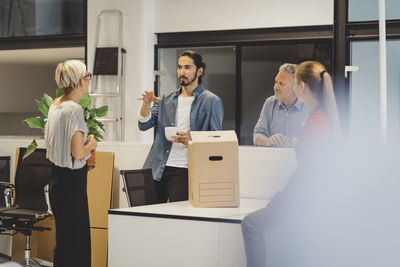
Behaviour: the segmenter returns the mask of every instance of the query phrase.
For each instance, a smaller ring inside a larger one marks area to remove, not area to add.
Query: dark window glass
[[[177,61],[179,54],[188,49],[195,50],[201,54],[206,65],[206,72],[203,78],[202,85],[220,97],[224,105],[224,111],[223,130],[235,130],[235,121],[236,77],[236,52],[234,47],[203,47],[201,48],[161,48],[159,55],[159,70],[161,71],[159,89],[159,95],[161,96],[166,94],[175,89],[180,87],[177,78],[177,74],[176,70],[177,66]]]
[[[160,77],[158,90],[161,96],[179,87],[176,75],[177,56],[186,49],[198,50],[202,55],[207,65],[206,73],[203,84],[222,99],[224,106],[224,115],[223,130],[235,130],[239,124],[240,129],[239,144],[244,145],[253,145],[253,131],[265,100],[274,94],[273,88],[274,80],[280,66],[284,63],[299,63],[306,60],[316,60],[323,63],[331,74],[332,62],[332,41],[305,41],[280,44],[249,45],[241,47],[241,84],[239,89],[241,93],[241,100],[237,99],[236,90],[236,82],[238,73],[236,73],[236,51],[235,46],[224,47],[178,48],[158,48]],[[236,108],[240,108],[240,122],[236,115]],[[240,107],[235,104],[240,100]]]
[[[0,38],[21,37],[39,36],[65,34],[80,34],[84,33],[84,21],[86,17],[84,13],[84,4],[86,0],[2,0],[0,3]]]
[[[331,57],[332,51],[331,41],[318,41],[318,43],[297,43],[253,46],[246,46],[242,47],[242,68],[241,109],[240,136],[240,145],[253,145],[253,131],[259,117],[263,105],[267,97],[274,95],[273,89],[275,77],[278,72],[279,66],[285,63],[300,63],[306,60],[315,60],[319,61],[325,65],[331,74]]]

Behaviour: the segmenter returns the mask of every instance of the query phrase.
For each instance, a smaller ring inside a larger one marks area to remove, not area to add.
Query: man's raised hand
[[[147,91],[147,90],[142,93],[141,97],[138,98],[138,100],[143,100],[144,103],[149,104],[152,102],[159,101],[163,100],[162,99],[161,97],[157,97],[155,96],[153,91]]]

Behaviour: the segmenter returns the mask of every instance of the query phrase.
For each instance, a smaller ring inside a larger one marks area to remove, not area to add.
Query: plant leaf
[[[30,128],[35,128],[40,129],[44,131],[45,127],[45,123],[44,119],[38,116],[36,117],[29,118],[24,120],[24,122],[26,122]]]
[[[82,96],[78,103],[80,105],[84,108],[86,108],[90,106],[91,104],[91,100],[89,94],[86,94]]]
[[[99,128],[100,127],[104,133],[105,130],[104,129],[104,124],[102,122],[95,120],[95,121]]]
[[[84,119],[88,129],[88,135],[92,134],[99,141],[103,140],[104,136],[100,132],[99,130],[105,131],[103,123],[96,120],[96,117],[103,117],[107,115],[108,111],[108,106],[103,106],[99,108],[90,108],[91,103],[91,99],[89,94],[84,94],[79,101],[79,105],[81,105],[84,111]],[[44,132],[47,119],[49,109],[53,101],[51,97],[45,93],[40,101],[36,100],[38,108],[45,118],[38,117],[34,117],[24,120],[30,128],[36,128],[40,129]],[[34,151],[37,146],[35,139],[31,144],[30,147],[33,151],[25,154],[28,155]],[[57,88],[56,93],[57,98],[63,95],[62,89]]]
[[[96,129],[96,131],[92,133],[97,141],[100,141],[104,139],[103,135],[98,131]]]
[[[48,108],[50,108],[51,104],[52,106],[53,100],[48,94],[44,93],[43,98],[42,96],[42,101],[45,103]]]
[[[34,139],[27,148],[27,149],[23,157],[23,159],[24,159],[30,155],[30,154],[34,152],[38,145],[37,144],[36,140]]]
[[[39,110],[43,115],[46,119],[48,115],[49,108],[46,104],[43,99],[40,101],[35,99],[35,100],[37,104],[37,106]]]
[[[95,121],[91,120],[92,121],[89,121],[85,124],[87,124],[87,128],[92,128],[96,129],[97,125]]]
[[[92,120],[94,120],[97,115],[97,109],[95,108],[93,108],[89,110],[90,118]]]
[[[108,111],[108,106],[103,106],[99,108],[97,108],[96,113],[98,117],[103,117],[107,115]]]
[[[56,93],[56,98],[57,98],[63,95],[63,93],[61,89],[59,88],[57,88]]]

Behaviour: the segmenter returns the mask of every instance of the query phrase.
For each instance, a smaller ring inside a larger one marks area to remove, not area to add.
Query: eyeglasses
[[[82,77],[89,80],[91,80],[93,75],[91,73],[87,73],[87,74]]]

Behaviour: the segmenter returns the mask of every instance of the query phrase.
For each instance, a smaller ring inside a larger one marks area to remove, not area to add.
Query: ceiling
[[[35,49],[13,50],[0,50],[0,65],[7,65],[12,64],[18,65],[22,64],[27,65],[27,64],[32,65],[54,64],[70,59],[79,59],[84,60],[85,55],[85,51],[84,47],[72,47],[67,48],[57,48]]]

